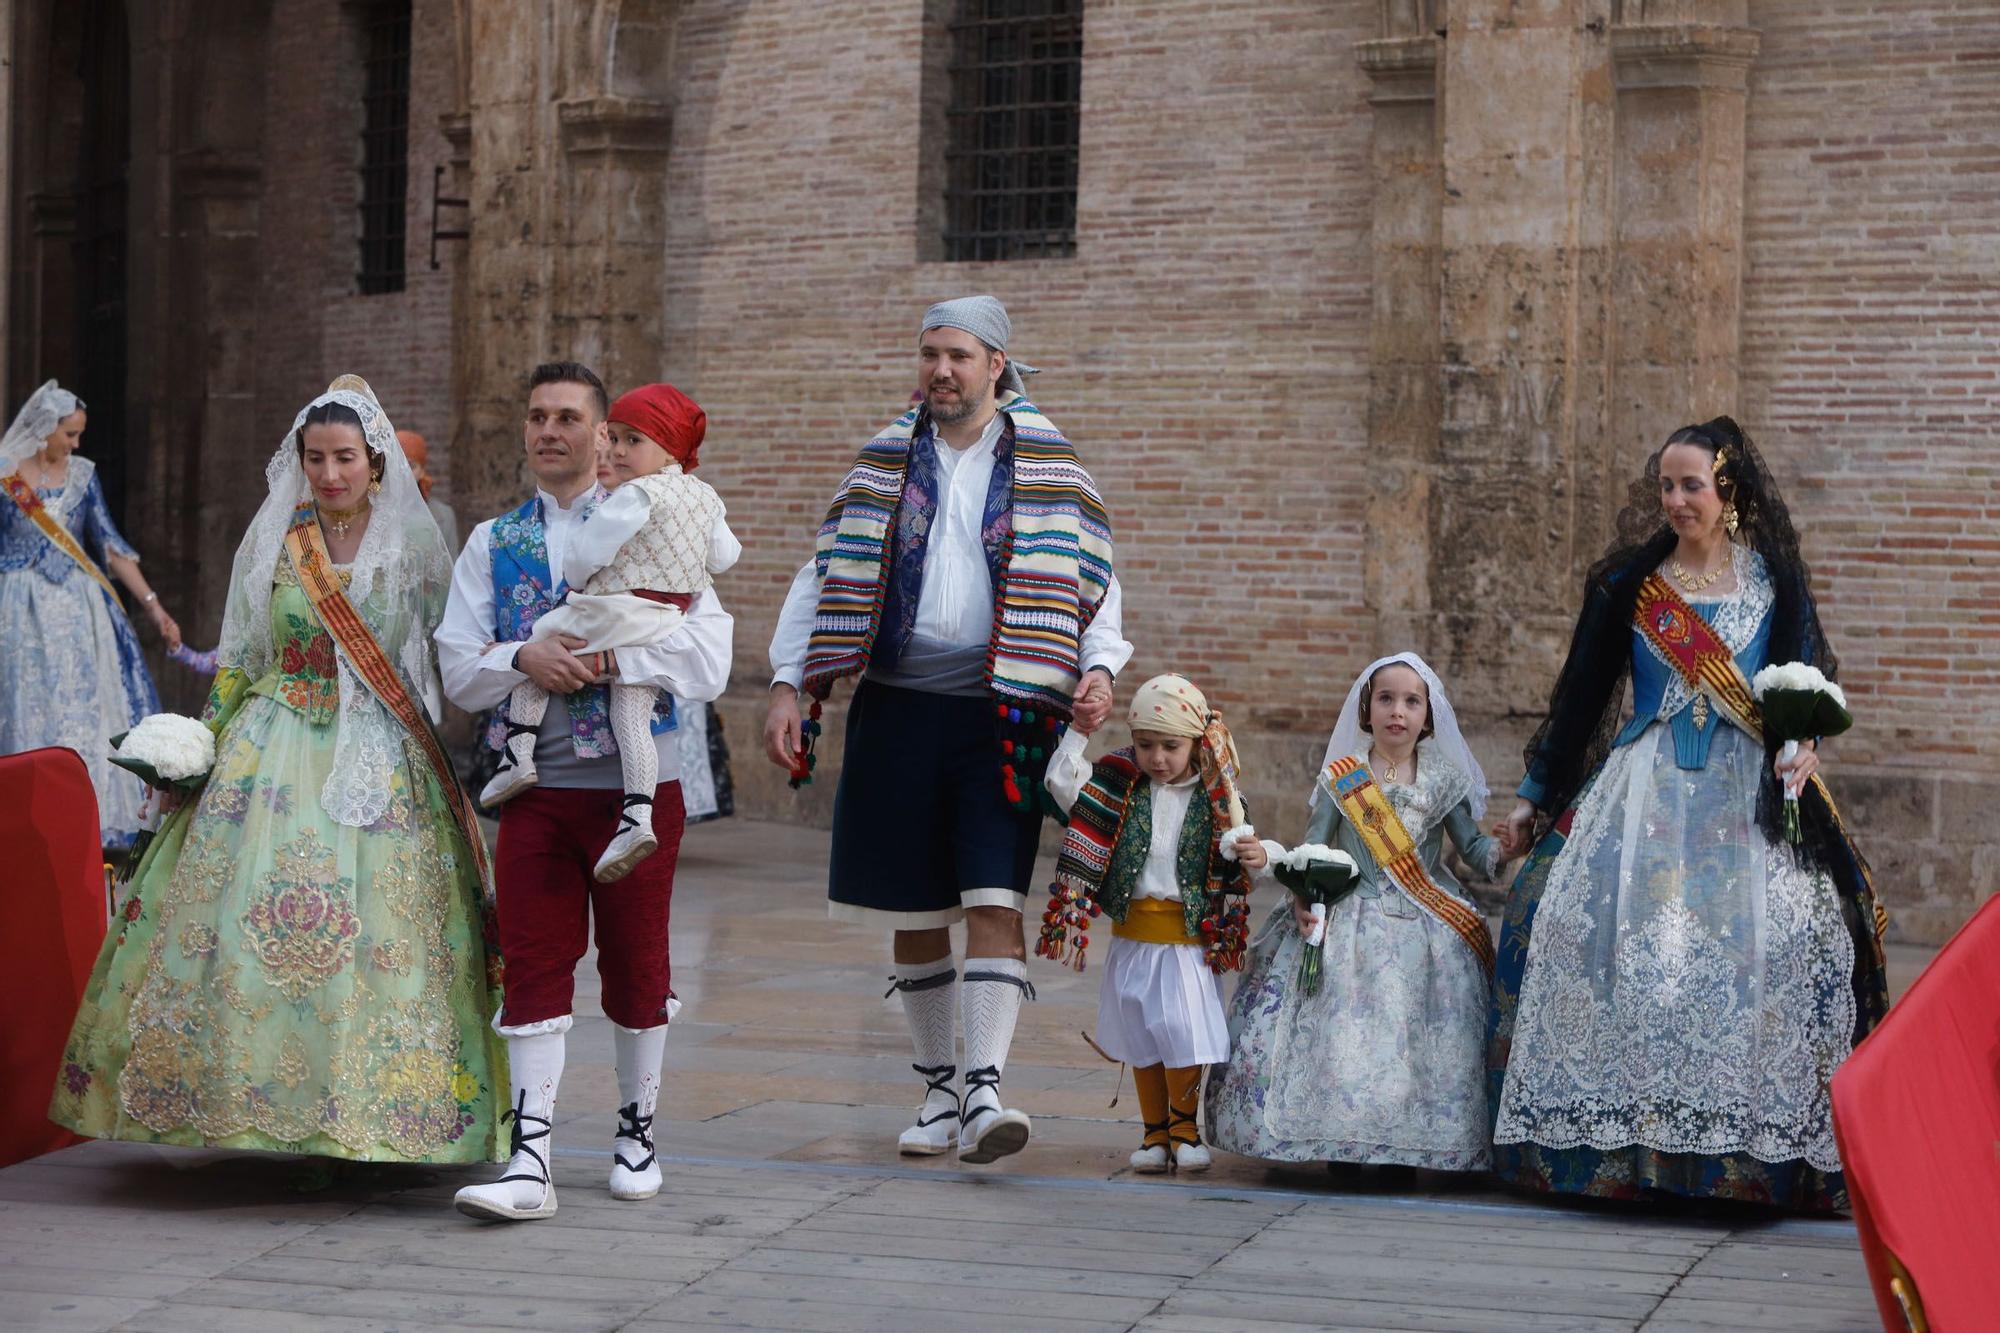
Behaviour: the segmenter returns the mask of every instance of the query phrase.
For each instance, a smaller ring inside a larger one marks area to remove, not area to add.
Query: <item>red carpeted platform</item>
[[[1893,1284],[1905,1269],[1931,1333],[1977,1333],[2000,1328],[2000,897],[1992,898],[1952,939],[1833,1079],[1835,1126],[1860,1237],[1886,1330],[1911,1328]]]
[[[51,748],[0,757],[0,910],[0,939],[6,943],[6,965],[0,972],[0,1118],[0,1167],[80,1141],[48,1121],[46,1111],[71,1023],[107,927],[107,905],[95,796],[83,761],[72,750]]]

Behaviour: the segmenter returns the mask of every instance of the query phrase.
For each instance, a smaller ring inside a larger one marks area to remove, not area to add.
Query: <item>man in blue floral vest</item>
[[[474,527],[457,562],[448,604],[436,636],[445,691],[468,711],[495,709],[489,741],[499,744],[514,730],[503,703],[524,677],[563,699],[533,731],[537,785],[504,805],[494,865],[500,945],[505,962],[503,1010],[495,1025],[508,1041],[513,1087],[512,1159],[498,1181],[458,1191],[458,1210],[476,1217],[515,1220],[548,1217],[557,1208],[549,1170],[553,1111],[572,1014],[574,973],[589,944],[589,921],[595,918],[603,1010],[613,1025],[620,1101],[609,1188],[616,1199],[653,1197],[662,1183],[651,1134],[668,1022],[676,1008],[669,971],[669,915],[677,853],[684,822],[672,699],[703,703],[719,696],[727,683],[734,623],[711,592],[701,593],[677,627],[655,644],[578,657],[581,639],[528,640],[536,621],[567,594],[559,576],[567,544],[605,496],[594,475],[597,451],[606,434],[607,394],[597,375],[577,362],[539,365],[530,377],[523,446],[537,489],[519,508]],[[598,885],[591,871],[618,827],[624,797],[622,771],[609,718],[609,681],[653,687],[663,694],[653,726],[661,782],[652,807],[658,851],[616,884]]]

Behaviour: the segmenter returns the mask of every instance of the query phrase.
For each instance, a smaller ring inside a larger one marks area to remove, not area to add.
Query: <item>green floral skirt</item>
[[[376,1161],[469,1162],[504,1158],[499,1122],[509,1084],[503,1044],[487,1025],[499,1002],[482,933],[481,889],[473,859],[433,775],[410,744],[395,768],[386,810],[367,828],[337,824],[321,810],[320,792],[334,761],[336,727],[280,698],[267,677],[221,731],[215,768],[195,804],[171,817],[141,862],[123,911],[104,943],[70,1037],[49,1117],[83,1135],[181,1145],[262,1149]]]

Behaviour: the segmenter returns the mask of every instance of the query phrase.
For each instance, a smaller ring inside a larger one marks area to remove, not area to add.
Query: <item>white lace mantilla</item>
[[[1532,935],[1494,1139],[1556,1148],[1648,1146],[1659,1151],[1713,1156],[1741,1152],[1771,1163],[1803,1159],[1822,1172],[1841,1169],[1832,1129],[1829,1079],[1850,1051],[1854,1022],[1853,949],[1830,878],[1802,867],[1788,848],[1768,842],[1755,822],[1755,802],[1764,759],[1761,745],[1733,728],[1720,729],[1704,770],[1682,771],[1657,722],[1636,741],[1615,751],[1579,808],[1570,839],[1553,866]]]
[[[312,498],[297,446],[306,417],[313,408],[336,403],[356,413],[368,454],[381,465],[380,485],[372,498],[367,526],[351,563],[340,567],[347,578],[346,595],[376,640],[404,674],[406,686],[436,720],[441,714],[442,696],[429,643],[437,612],[431,604],[449,586],[451,566],[437,523],[425,503],[387,415],[364,383],[345,376],[299,412],[266,467],[267,495],[240,543],[234,562],[218,653],[219,666],[239,669],[255,681],[273,661],[272,594],[296,509]],[[365,828],[380,821],[390,809],[390,775],[403,756],[404,731],[337,646],[339,707],[335,762],[320,796],[327,815],[344,826]]]
[[[1750,645],[1775,602],[1775,588],[1762,557],[1748,547],[1731,545],[1732,558],[1738,591],[1719,597],[1686,597],[1691,605],[1715,607],[1711,627],[1736,656]],[[1694,692],[1676,666],[1648,636],[1636,635],[1667,669],[1667,682],[1657,716],[1663,719],[1675,717],[1694,700]]]

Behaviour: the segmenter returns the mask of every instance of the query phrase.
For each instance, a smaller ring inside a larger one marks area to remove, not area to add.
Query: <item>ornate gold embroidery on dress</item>
[[[335,855],[310,828],[277,852],[275,870],[267,875],[240,921],[249,950],[258,959],[268,982],[290,1000],[299,1001],[340,973],[352,960],[362,923],[354,910],[353,881],[339,876]]]
[[[296,1033],[287,1033],[281,1044],[279,1056],[273,1068],[274,1076],[289,1089],[296,1091],[310,1075],[310,1067],[308,1063],[304,1044]]]

